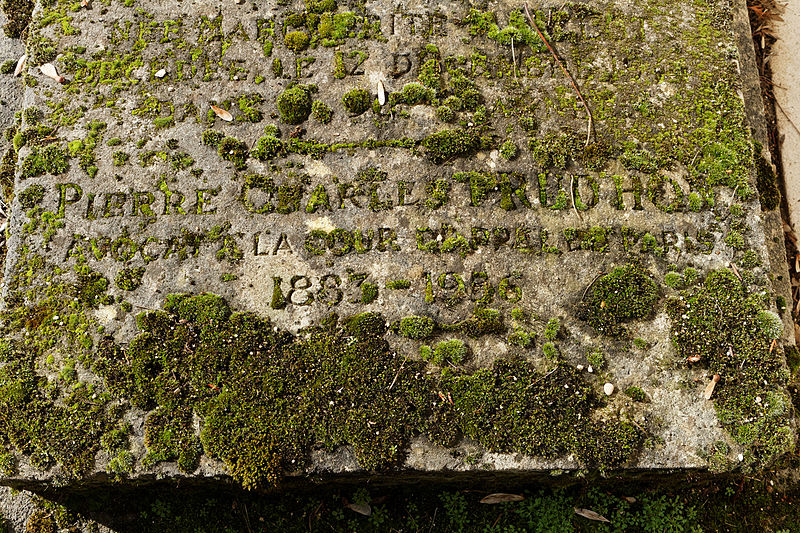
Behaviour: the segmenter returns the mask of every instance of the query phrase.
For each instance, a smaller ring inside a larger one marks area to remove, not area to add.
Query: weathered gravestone
[[[785,313],[774,179],[757,140],[763,133],[743,5],[701,0],[531,4],[496,2],[391,3],[325,0],[267,3],[94,1],[89,4],[50,0],[37,6],[28,29],[24,98],[12,142],[19,158],[5,278],[0,406],[0,442],[7,483],[31,487],[55,481],[229,476],[248,488],[269,487],[287,474],[406,471],[554,471],[636,469],[755,469],[768,465],[794,445],[781,319]],[[52,63],[63,83],[44,75],[39,65]],[[734,28],[743,25],[741,50]]]

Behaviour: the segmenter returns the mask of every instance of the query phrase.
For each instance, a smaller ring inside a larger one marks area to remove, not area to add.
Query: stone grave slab
[[[798,352],[784,340],[787,302],[775,180],[763,151],[759,93],[742,4],[710,0],[603,2],[387,2],[322,0],[259,2],[48,1],[36,5],[28,31],[24,97],[12,131],[16,179],[5,272],[0,409],[0,463],[7,483],[23,486],[154,478],[231,479],[247,488],[269,488],[289,476],[362,474],[529,473],[760,469],[787,453],[794,441],[786,357]]]

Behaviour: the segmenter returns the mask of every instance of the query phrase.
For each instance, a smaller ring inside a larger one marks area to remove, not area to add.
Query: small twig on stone
[[[535,30],[547,47],[553,57],[563,72],[568,78],[574,89],[588,116],[588,124],[586,146],[589,145],[593,131],[593,120],[591,112],[582,95],[574,79],[564,66],[555,51],[539,29],[530,14],[527,4],[524,4],[525,12],[530,24]]]
[[[605,271],[600,271],[602,272],[598,273],[592,281],[586,288],[583,293],[581,300],[582,301],[584,300],[588,291],[601,276],[605,274]]]
[[[730,263],[730,266],[734,274],[739,280],[740,281],[742,281],[742,278],[737,269],[735,265],[736,264]]]
[[[547,373],[535,380],[530,383],[526,388],[526,390],[548,377],[558,370],[558,366],[556,366],[556,367]]]
[[[393,380],[387,390],[391,390],[396,382],[399,376],[399,375],[403,368],[407,360],[407,357],[405,357]]]
[[[581,215],[576,206],[575,200],[575,196],[574,181],[575,176],[573,175],[571,179],[571,189],[570,194],[571,198],[572,206],[576,214],[579,219],[582,219]]]

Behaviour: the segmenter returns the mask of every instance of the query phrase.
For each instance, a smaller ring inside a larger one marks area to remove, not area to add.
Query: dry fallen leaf
[[[481,499],[479,503],[486,504],[494,504],[510,502],[515,502],[524,500],[524,496],[516,494],[504,493],[493,493]]]
[[[210,106],[217,116],[223,120],[229,122],[233,122],[233,116],[226,110],[214,105]]]
[[[81,7],[88,7],[89,5],[89,0],[81,0]]]
[[[574,512],[581,516],[591,520],[603,522],[610,523],[610,521],[601,515],[592,510],[574,507]]]
[[[634,503],[638,500],[634,497],[630,496],[626,496],[622,498],[629,503]]]
[[[382,106],[386,103],[386,97],[385,88],[382,80],[377,81],[377,96],[379,105]]]
[[[687,361],[691,363],[695,363],[699,361],[702,358],[698,355],[694,355],[687,358]]]
[[[59,83],[63,83],[66,79],[64,77],[59,75],[55,67],[52,63],[45,63],[39,67],[40,71],[45,75],[49,77],[55,81]]]
[[[717,383],[720,379],[720,375],[715,374],[710,382],[706,386],[703,396],[706,400],[709,400],[713,394],[715,387]]]
[[[15,77],[22,73],[25,68],[27,59],[27,55],[23,54],[19,59],[16,65],[14,73],[14,77]]]
[[[372,511],[371,506],[367,504],[345,503],[345,506],[355,512],[365,516],[370,516]]]

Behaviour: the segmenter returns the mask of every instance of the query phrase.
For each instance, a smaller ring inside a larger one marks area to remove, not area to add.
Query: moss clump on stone
[[[698,212],[703,208],[704,202],[701,196],[695,192],[690,192],[688,199],[688,204],[689,210],[694,212]]]
[[[421,84],[416,82],[413,82],[406,84],[396,98],[398,98],[404,103],[408,105],[416,105],[428,102],[435,97],[435,92],[431,89],[427,88]]]
[[[270,160],[276,157],[283,149],[283,144],[281,140],[272,136],[264,136],[259,139],[255,148],[251,151],[250,155],[259,160],[264,161]]]
[[[753,250],[746,250],[743,255],[739,262],[742,267],[749,270],[753,269],[761,265],[762,263],[761,259],[758,254]]]
[[[465,436],[474,440],[493,452],[506,452],[517,451],[531,455],[551,457],[572,453],[584,464],[603,469],[618,467],[631,458],[642,444],[643,435],[628,422],[611,422],[596,424],[588,415],[597,402],[590,385],[582,380],[578,371],[570,366],[560,363],[546,374],[539,374],[530,363],[519,360],[499,360],[489,369],[481,369],[469,375],[442,376],[441,389],[454,403],[453,409],[461,421],[460,425]]]
[[[239,97],[237,102],[240,112],[235,119],[238,121],[244,121],[254,123],[258,123],[263,119],[263,115],[259,109],[256,106],[264,102],[264,98],[260,94],[254,93],[253,94],[243,95]]]
[[[4,32],[7,37],[14,38],[20,38],[30,22],[35,2],[28,0],[2,0],[0,6],[7,20],[3,27]]]
[[[430,337],[432,334],[436,323],[430,317],[416,316],[409,316],[403,318],[400,320],[398,332],[403,336],[410,339],[420,340]]]
[[[56,145],[50,145],[45,147],[33,147],[32,151],[24,160],[21,166],[21,174],[23,178],[39,176],[46,173],[56,175],[64,173],[69,167],[68,155],[65,150]]]
[[[440,105],[436,110],[436,117],[440,120],[444,122],[452,122],[455,117],[455,113],[450,107],[445,105]]]
[[[124,166],[131,156],[128,153],[120,151],[112,153],[112,161],[114,166]]]
[[[441,75],[442,71],[440,63],[435,59],[427,59],[419,69],[419,81],[426,87],[438,91],[442,88],[442,77]]]
[[[447,129],[432,134],[423,140],[423,146],[426,148],[428,156],[434,163],[439,164],[457,157],[462,157],[473,154],[479,149],[481,144],[480,137],[477,132],[471,130],[459,129]]]
[[[203,450],[200,441],[192,426],[193,420],[191,409],[185,406],[173,408],[161,406],[148,415],[145,425],[144,441],[147,448],[147,453],[142,461],[144,467],[149,467],[159,462],[175,461],[183,472],[190,472],[196,470]]]
[[[514,345],[523,348],[528,348],[532,346],[534,341],[535,336],[530,333],[526,331],[522,328],[519,327],[514,329],[509,335],[507,339],[508,344]]]
[[[277,99],[277,105],[280,115],[282,121],[287,124],[297,124],[301,123],[307,119],[311,112],[312,103],[311,94],[311,87],[302,85],[295,85],[281,92]]]
[[[745,249],[746,245],[745,239],[743,235],[738,231],[733,229],[729,231],[724,240],[725,244],[737,250],[741,250]]]
[[[500,150],[500,156],[509,161],[517,157],[518,149],[516,145],[512,140],[508,139],[501,145]]]
[[[631,398],[633,400],[637,402],[645,402],[649,399],[646,394],[640,387],[636,386],[631,386],[624,389],[624,394]]]
[[[505,331],[502,314],[497,309],[482,308],[478,308],[473,311],[472,316],[453,325],[447,326],[442,326],[442,329],[461,332],[471,337],[476,338],[489,334],[499,334]]]
[[[776,339],[780,338],[783,332],[783,323],[781,318],[773,312],[766,310],[760,310],[756,316],[756,323],[760,331],[770,339]]]
[[[795,346],[787,346],[785,349],[786,361],[792,375],[793,377],[800,368],[800,350]]]
[[[666,274],[664,281],[667,286],[674,289],[680,289],[684,287],[685,281],[684,276],[677,272],[671,271]]]
[[[18,195],[19,202],[23,208],[30,209],[41,203],[44,198],[45,190],[43,186],[39,184],[35,184],[28,187]]]
[[[601,370],[606,366],[606,361],[604,356],[600,349],[595,348],[590,350],[587,354],[587,361],[590,366],[597,370]]]
[[[263,132],[265,136],[275,137],[277,138],[281,137],[281,133],[280,129],[277,125],[273,124],[269,124],[264,127]]]
[[[343,325],[346,331],[350,334],[359,337],[383,337],[387,329],[385,321],[383,317],[376,313],[368,312],[353,316],[343,319]]]
[[[296,53],[298,53],[308,48],[310,41],[310,36],[304,31],[293,31],[286,34],[284,38],[284,43],[288,49]]]
[[[239,170],[246,169],[246,163],[249,153],[249,146],[244,142],[232,137],[224,137],[217,146],[219,155],[222,159],[233,163],[235,168]]]
[[[579,316],[585,320],[600,333],[612,336],[622,335],[625,329],[620,325],[631,320],[648,318],[654,314],[655,305],[658,300],[658,289],[656,283],[638,264],[628,264],[613,269],[610,273],[603,276],[590,286],[579,311]]]
[[[455,111],[460,111],[464,109],[464,105],[462,99],[454,95],[450,95],[443,101],[443,105],[448,107]]]
[[[547,322],[545,330],[543,335],[546,340],[550,341],[554,341],[558,335],[560,330],[561,326],[560,322],[558,318],[552,318]]]
[[[141,286],[143,276],[145,272],[145,267],[137,267],[135,268],[127,268],[120,271],[115,278],[115,285],[119,288],[126,291],[132,291]]]
[[[774,336],[779,331],[773,317],[765,318],[763,298],[759,295],[747,293],[739,279],[729,270],[716,270],[709,273],[701,286],[685,290],[680,297],[670,298],[665,307],[672,321],[672,339],[681,357],[696,359],[712,373],[722,377],[714,392],[714,402],[719,420],[735,441],[747,448],[744,463],[745,468],[762,468],[794,448],[794,435],[790,426],[790,400],[784,390],[787,378],[781,349],[772,347]]]
[[[370,92],[362,88],[358,88],[349,91],[343,95],[342,100],[343,105],[347,111],[354,115],[359,115],[367,111],[371,107],[372,99]]]
[[[58,530],[58,523],[56,517],[53,512],[45,509],[41,509],[32,513],[26,522],[25,533],[56,533]]]
[[[224,133],[214,130],[210,129],[204,131],[202,135],[202,143],[206,145],[216,147],[226,137]]]
[[[481,94],[475,82],[460,69],[449,70],[450,78],[449,83],[453,92],[453,96],[457,97],[461,103],[460,107],[453,106],[448,102],[449,98],[445,100],[445,105],[451,105],[453,109],[474,111],[480,103],[481,99]]]
[[[337,0],[305,0],[306,8],[312,13],[321,14],[325,12],[329,12],[336,11],[337,7]]]
[[[542,347],[543,355],[549,360],[556,363],[559,359],[561,354],[556,345],[552,342],[545,342]]]
[[[357,21],[355,13],[350,11],[339,13],[323,13],[319,18],[319,23],[317,27],[317,34],[322,41],[322,45],[328,47],[336,46],[342,43],[347,37],[354,36],[353,31]]]
[[[323,124],[329,124],[332,119],[333,112],[332,108],[323,102],[319,101],[314,101],[312,105],[312,115],[315,120]]]
[[[366,282],[361,285],[362,293],[361,299],[361,303],[365,305],[371,303],[377,299],[379,293],[377,285],[370,283]]]
[[[467,353],[467,347],[465,343],[459,339],[451,339],[437,343],[432,352],[431,362],[439,366],[451,363],[456,365],[462,363],[466,357]]]

